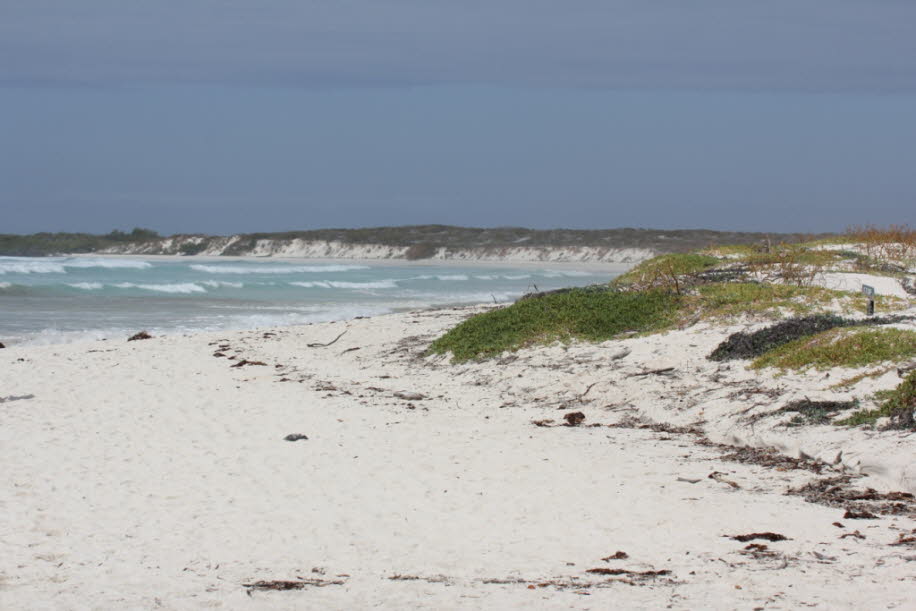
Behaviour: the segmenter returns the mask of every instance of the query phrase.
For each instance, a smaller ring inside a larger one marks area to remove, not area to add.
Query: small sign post
[[[874,297],[875,295],[875,291],[874,287],[868,285],[862,284],[862,293],[868,297],[867,315],[872,316],[874,315],[875,307]]]

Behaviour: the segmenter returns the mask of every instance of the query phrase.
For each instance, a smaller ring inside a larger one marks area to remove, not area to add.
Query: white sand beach
[[[0,609],[535,609],[666,608],[683,609],[910,608],[916,595],[913,503],[902,494],[899,515],[884,513],[873,519],[846,518],[846,505],[816,503],[786,491],[814,482],[827,489],[916,492],[913,434],[822,426],[791,428],[747,417],[774,410],[790,399],[844,396],[822,372],[782,376],[709,361],[704,357],[731,332],[761,323],[716,327],[703,324],[644,338],[532,348],[485,363],[452,365],[447,358],[421,356],[429,342],[483,305],[276,329],[0,350],[0,446],[4,484],[0,489]],[[775,446],[784,454],[744,452],[722,444]],[[890,389],[900,380],[891,372],[861,384]],[[294,580],[301,590],[258,589],[256,583]],[[586,417],[579,426],[564,426],[564,414],[579,411]]]

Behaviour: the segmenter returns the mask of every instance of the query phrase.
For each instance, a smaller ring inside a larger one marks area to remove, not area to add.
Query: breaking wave
[[[441,275],[426,275],[416,276],[410,279],[421,280],[427,280],[436,279],[442,281],[465,281],[469,280],[469,276],[465,274],[445,274]]]
[[[340,272],[356,270],[371,269],[367,266],[357,265],[328,265],[318,266],[276,265],[268,266],[260,265],[215,265],[193,264],[190,269],[200,272],[219,274],[282,274],[305,273]]]
[[[94,268],[117,269],[147,269],[152,267],[152,264],[146,261],[137,260],[115,259],[87,258],[77,258],[64,261],[62,266],[73,268]]]
[[[148,262],[117,259],[71,258],[64,259],[56,258],[33,258],[11,257],[0,257],[0,275],[8,274],[67,274],[67,268],[82,269],[94,268],[117,269],[145,269],[153,266]]]
[[[324,281],[317,281],[289,282],[290,285],[306,288],[333,288],[356,289],[388,289],[397,288],[397,280],[380,280],[382,281],[364,282]]]
[[[214,288],[226,287],[233,288],[243,288],[245,285],[241,282],[235,282],[212,280],[205,280],[200,283],[209,287]]]
[[[206,288],[193,283],[167,284],[146,284],[124,283],[118,283],[111,286],[124,289],[133,288],[152,291],[175,294],[206,293]]]
[[[0,258],[0,276],[9,273],[29,274],[36,273],[40,274],[49,273],[66,273],[64,266],[58,262],[36,260]]]

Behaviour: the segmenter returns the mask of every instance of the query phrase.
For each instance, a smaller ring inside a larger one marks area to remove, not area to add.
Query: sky
[[[55,231],[105,232],[142,226],[167,234],[185,232],[221,233],[436,223],[472,226],[708,228],[728,230],[826,232],[863,224],[916,223],[916,2],[891,0],[486,0],[155,0],[3,0],[0,4],[0,233]]]

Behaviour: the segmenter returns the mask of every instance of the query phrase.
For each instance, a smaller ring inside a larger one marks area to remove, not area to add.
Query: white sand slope
[[[845,457],[822,473],[727,461],[723,447],[696,444],[696,436],[635,428],[584,426],[647,413],[683,425],[704,417],[713,440],[748,435],[738,413],[771,410],[805,392],[828,397],[821,375],[790,381],[705,361],[704,357],[730,330],[703,327],[615,343],[533,349],[493,362],[455,366],[420,354],[430,339],[474,309],[405,314],[260,332],[0,350],[0,447],[4,484],[0,490],[0,609],[532,609],[669,608],[682,609],[907,608],[916,597],[913,545],[890,545],[916,528],[916,521],[904,514],[867,520],[844,519],[844,509],[807,502],[785,490],[859,468]],[[817,441],[825,426],[794,433],[763,427],[764,433],[826,455],[840,448],[864,458],[913,456],[913,436],[895,433],[834,432]],[[244,586],[260,580],[317,580],[298,591],[258,591]],[[574,409],[587,415],[583,427],[534,426],[532,420],[557,420]],[[884,478],[870,476],[856,485],[893,489],[906,469]],[[776,532],[788,540],[739,542],[729,535]],[[588,573],[593,568],[630,571],[614,575]],[[673,366],[670,374],[633,375]],[[346,330],[332,346],[309,348],[307,343],[328,343]],[[242,359],[266,363],[231,368]],[[785,389],[772,397],[754,391]],[[284,441],[293,432],[309,439]],[[622,550],[627,558],[605,560]]]

